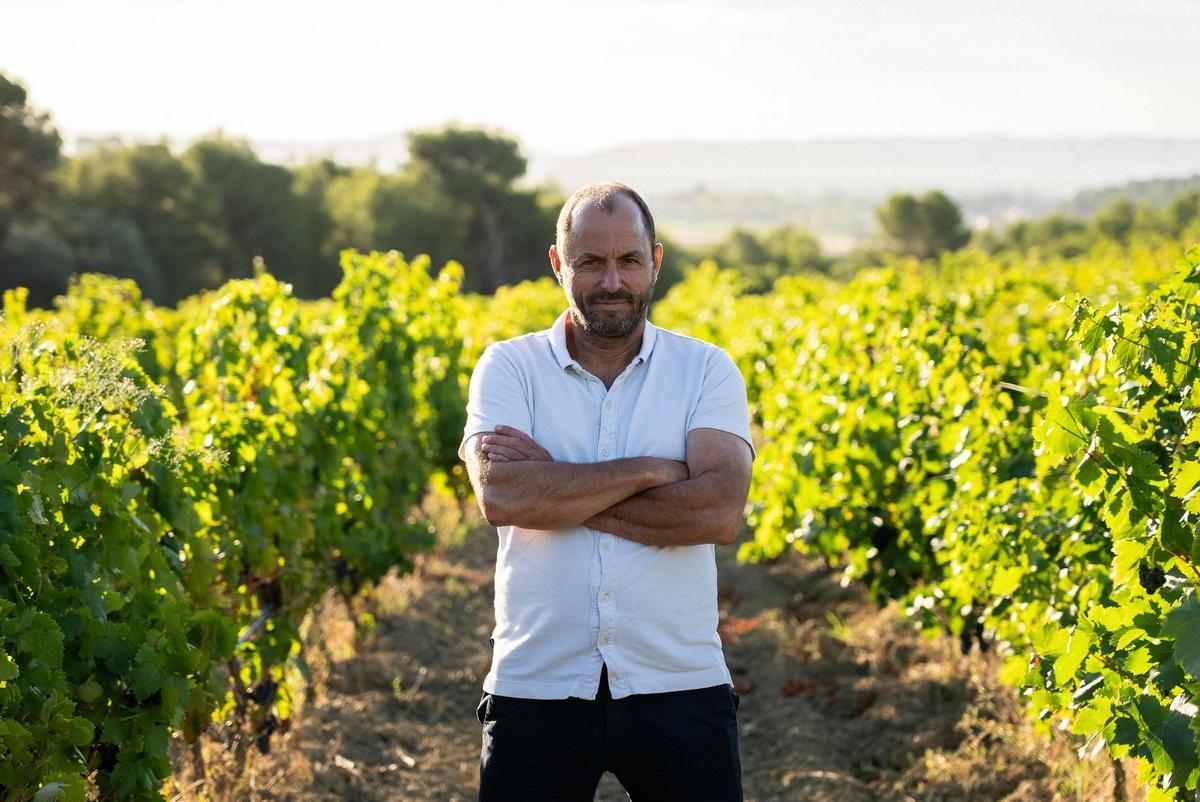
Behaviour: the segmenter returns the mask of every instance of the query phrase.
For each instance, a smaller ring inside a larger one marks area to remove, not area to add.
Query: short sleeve
[[[699,428],[710,428],[729,432],[742,438],[750,446],[752,457],[756,454],[750,432],[747,396],[744,379],[729,355],[721,348],[714,348],[707,360],[699,400],[688,421],[687,432]]]
[[[466,422],[463,436],[458,452],[460,459],[465,459],[467,441],[476,434],[494,431],[497,425],[506,425],[520,430],[528,434],[532,434],[532,421],[526,389],[527,384],[512,360],[493,344],[483,352],[472,374],[469,385]]]

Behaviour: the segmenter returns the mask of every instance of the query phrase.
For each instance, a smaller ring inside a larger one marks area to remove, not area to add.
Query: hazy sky
[[[583,152],[635,141],[678,138],[733,141],[847,136],[991,134],[1200,136],[1200,3],[1195,0],[1012,0],[988,3],[966,0],[745,0],[686,2],[682,0],[465,0],[304,2],[297,0],[0,0],[0,70],[27,83],[35,106],[49,110],[66,136],[109,132],[185,140],[216,128],[258,140],[360,139],[453,121],[499,127],[519,137],[528,151]]]

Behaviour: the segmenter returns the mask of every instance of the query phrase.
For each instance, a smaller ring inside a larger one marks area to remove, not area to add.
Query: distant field
[[[658,227],[672,240],[684,246],[694,247],[714,244],[720,241],[736,226],[759,233],[767,231],[774,226],[766,224],[742,224],[726,221],[690,221],[664,220]],[[829,255],[844,255],[863,239],[845,235],[823,235],[817,234],[823,252]]]

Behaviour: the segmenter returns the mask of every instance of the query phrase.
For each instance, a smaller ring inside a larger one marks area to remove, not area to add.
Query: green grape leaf
[[[1144,647],[1133,650],[1122,662],[1126,671],[1136,676],[1140,676],[1148,672],[1154,665],[1154,661],[1148,649]]]
[[[85,702],[90,703],[95,701],[101,694],[103,690],[99,683],[93,678],[89,678],[87,681],[76,686],[76,695]]]
[[[1151,786],[1147,791],[1145,802],[1178,802],[1178,798],[1175,789],[1166,789],[1155,786]]]
[[[52,782],[41,787],[36,793],[33,798],[34,802],[65,802],[67,790],[65,783],[59,782]]]
[[[1165,616],[1162,626],[1162,635],[1175,639],[1174,655],[1183,668],[1194,677],[1200,676],[1200,603],[1194,593],[1188,596]]]
[[[159,656],[147,644],[138,650],[135,660],[135,664],[132,674],[132,688],[139,698],[145,698],[160,688],[162,683],[162,674]]]
[[[1121,757],[1129,754],[1130,748],[1139,746],[1142,742],[1141,730],[1136,720],[1129,716],[1121,714],[1111,723],[1112,733],[1107,737],[1113,747],[1112,752],[1115,757]]]
[[[10,681],[17,678],[20,672],[18,667],[11,657],[0,650],[0,681]]]
[[[995,573],[992,584],[991,593],[994,598],[1000,598],[1011,595],[1020,585],[1021,579],[1028,572],[1020,566],[1013,566],[1002,568]]]
[[[81,748],[91,744],[95,736],[95,727],[89,720],[79,717],[71,718],[69,722],[68,742],[77,747]]]
[[[1077,672],[1089,653],[1095,638],[1089,626],[1077,626],[1071,633],[1070,642],[1063,655],[1055,660],[1054,668],[1056,681],[1060,686],[1065,687],[1069,681]]]
[[[1179,502],[1172,499],[1167,501],[1158,535],[1162,547],[1175,554],[1190,554],[1195,545],[1195,538],[1190,528],[1181,519],[1185,518],[1180,508]]]
[[[1106,726],[1112,715],[1112,700],[1102,697],[1097,697],[1089,704],[1076,710],[1070,731],[1076,734],[1085,735],[1100,731]]]
[[[1173,489],[1176,496],[1183,500],[1185,509],[1189,512],[1195,514],[1200,514],[1200,462],[1183,462],[1174,476]]]
[[[1190,718],[1164,707],[1155,697],[1139,696],[1135,703],[1145,725],[1148,737],[1141,751],[1149,757],[1154,767],[1160,774],[1176,776],[1184,780],[1197,768],[1198,760],[1195,735],[1189,727]]]

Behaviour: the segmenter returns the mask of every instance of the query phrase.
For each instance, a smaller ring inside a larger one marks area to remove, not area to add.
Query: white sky
[[[185,140],[218,128],[257,140],[320,141],[368,138],[455,121],[501,128],[519,137],[526,151],[572,153],[649,140],[678,139],[734,141],[850,136],[995,134],[1200,136],[1200,3],[1195,0],[922,0],[699,0],[421,0],[306,2],[302,0],[0,0],[0,70],[28,85],[34,106],[50,111],[66,137],[110,132]]]

